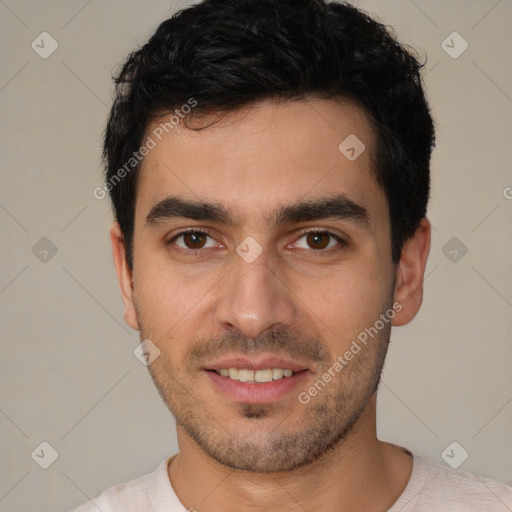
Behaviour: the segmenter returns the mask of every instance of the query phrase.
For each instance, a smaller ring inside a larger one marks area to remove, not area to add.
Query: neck
[[[218,463],[205,454],[181,428],[177,428],[180,451],[169,466],[168,472],[171,483],[180,501],[189,509],[207,512],[222,510],[227,512],[272,511],[321,510],[325,512],[346,512],[350,510],[384,512],[390,508],[406,487],[412,470],[412,458],[396,446],[378,440],[376,436],[376,396],[375,394],[350,432],[328,453],[315,462],[292,471],[279,473],[252,473],[230,469]]]

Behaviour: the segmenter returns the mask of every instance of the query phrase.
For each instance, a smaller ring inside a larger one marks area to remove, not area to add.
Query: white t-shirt
[[[502,483],[470,473],[457,471],[430,461],[416,454],[412,454],[414,458],[412,473],[404,492],[387,512],[512,512],[512,488]],[[171,485],[167,471],[170,457],[162,461],[154,472],[143,476],[126,483],[115,486],[105,491],[97,498],[83,505],[71,512],[146,512],[187,512],[194,509],[187,509],[178,499]]]

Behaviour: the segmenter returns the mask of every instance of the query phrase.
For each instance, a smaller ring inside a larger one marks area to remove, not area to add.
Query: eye
[[[303,249],[311,249],[315,251],[324,251],[327,249],[331,249],[337,245],[346,246],[347,244],[342,238],[329,231],[323,230],[313,230],[303,233],[302,235],[293,245],[296,247]]]
[[[187,230],[176,235],[167,242],[168,245],[174,244],[180,248],[187,251],[191,251],[215,247],[216,243],[208,233],[200,230]]]

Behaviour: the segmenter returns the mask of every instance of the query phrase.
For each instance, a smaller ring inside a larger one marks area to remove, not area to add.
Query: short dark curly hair
[[[426,212],[430,185],[430,156],[435,143],[434,126],[423,88],[420,72],[423,66],[413,51],[397,41],[391,31],[364,12],[347,3],[328,2],[324,0],[206,0],[180,11],[161,24],[146,44],[129,56],[116,77],[116,94],[105,131],[103,153],[107,189],[112,201],[114,214],[123,234],[128,267],[133,269],[133,236],[137,177],[140,164],[134,165],[132,172],[124,172],[122,179],[113,180],[141,145],[149,124],[164,112],[171,112],[194,100],[197,104],[190,115],[197,117],[202,113],[234,111],[257,100],[268,98],[301,99],[312,97],[352,99],[364,107],[376,136],[374,175],[387,196],[391,225],[392,260],[397,264],[404,243],[412,236]]]

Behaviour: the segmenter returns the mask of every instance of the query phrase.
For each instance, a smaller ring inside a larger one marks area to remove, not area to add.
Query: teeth
[[[254,372],[253,370],[239,369],[238,372],[238,380],[242,382],[247,382],[254,381]]]
[[[258,370],[254,372],[254,380],[257,382],[269,382],[273,380],[273,376],[272,371],[271,369],[267,369],[263,370]]]
[[[283,377],[284,375],[284,370],[280,369],[272,369],[272,376],[273,380],[277,380]]]
[[[269,382],[273,380],[278,380],[283,378],[292,376],[294,374],[293,370],[276,368],[271,369],[255,370],[257,371],[246,369],[228,368],[224,369],[216,370],[219,375],[243,382]]]

